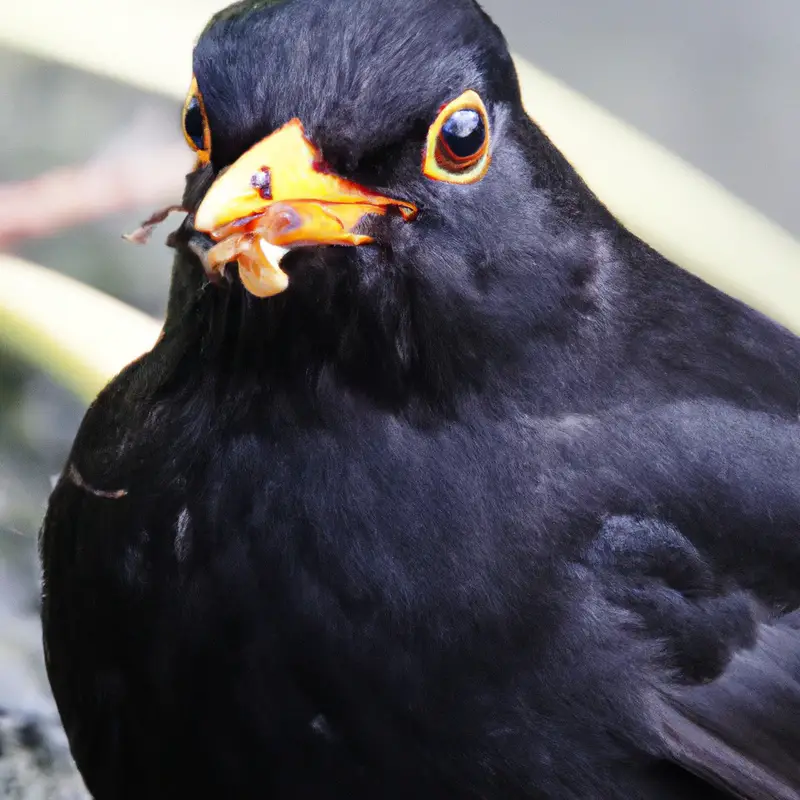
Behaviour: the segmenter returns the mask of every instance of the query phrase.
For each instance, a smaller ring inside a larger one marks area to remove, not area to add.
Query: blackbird
[[[176,251],[166,323],[156,347],[118,375],[90,406],[49,504],[41,535],[44,640],[48,673],[75,759],[96,800],[203,798],[361,800],[799,798],[800,774],[800,341],[783,328],[668,262],[616,221],[522,108],[516,72],[502,35],[474,0],[246,0],[216,15],[197,42],[182,125],[198,164],[187,179],[184,221],[169,240]]]

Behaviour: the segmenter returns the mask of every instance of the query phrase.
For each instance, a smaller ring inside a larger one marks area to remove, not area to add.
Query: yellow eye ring
[[[210,160],[211,148],[211,139],[210,130],[203,99],[194,75],[184,103],[182,115],[182,132],[187,143],[197,154],[198,164],[205,164]]]
[[[480,180],[485,176],[491,161],[490,150],[490,130],[487,110],[479,95],[474,90],[468,90],[442,108],[428,133],[423,161],[423,174],[431,179],[457,184],[471,184]]]

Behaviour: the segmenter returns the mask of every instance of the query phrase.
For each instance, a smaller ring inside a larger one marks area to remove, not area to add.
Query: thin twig
[[[175,144],[125,152],[118,152],[83,165],[58,168],[30,180],[0,185],[0,249],[8,249],[12,243],[28,238],[49,236],[61,230],[130,209],[145,206],[164,206],[180,198],[187,165],[187,148]]]

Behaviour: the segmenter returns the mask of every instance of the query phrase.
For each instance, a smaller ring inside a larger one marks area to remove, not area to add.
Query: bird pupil
[[[184,128],[187,136],[198,150],[203,150],[205,147],[204,127],[202,111],[198,98],[194,95],[189,101],[186,107],[184,118]]]
[[[467,159],[477,154],[481,149],[485,140],[485,125],[481,114],[473,109],[462,109],[452,114],[445,122],[441,131],[441,136],[448,150],[458,159]]]

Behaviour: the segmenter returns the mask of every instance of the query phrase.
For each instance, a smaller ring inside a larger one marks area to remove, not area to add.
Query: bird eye
[[[476,92],[469,90],[442,108],[436,120],[429,130],[423,164],[423,173],[431,179],[460,184],[476,183],[485,175],[490,163],[489,146],[490,135],[487,111],[480,97]]]
[[[184,104],[182,122],[184,136],[188,144],[198,155],[198,163],[202,164],[208,162],[210,158],[210,131],[203,101],[196,79],[193,79]]]

